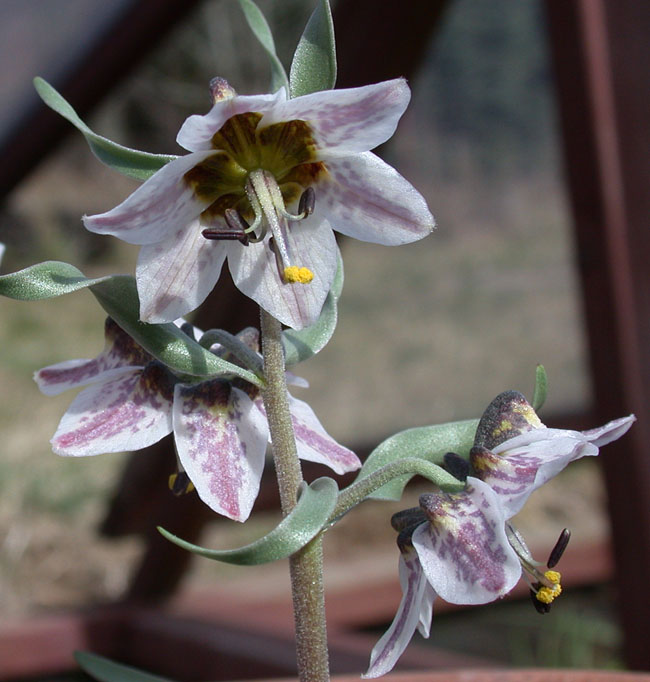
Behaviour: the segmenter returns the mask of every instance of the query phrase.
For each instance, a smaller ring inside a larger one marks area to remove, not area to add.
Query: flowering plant
[[[597,454],[599,447],[623,435],[635,420],[631,415],[586,432],[546,428],[536,416],[545,396],[545,373],[538,367],[533,406],[520,394],[506,391],[491,402],[481,418],[408,430],[388,438],[364,461],[330,437],[308,404],[290,395],[286,386],[305,383],[287,369],[321,352],[335,331],[344,270],[333,231],[364,241],[394,246],[425,238],[435,225],[425,200],[407,180],[370,151],[393,135],[411,94],[403,78],[352,89],[335,90],[336,63],[331,16],[328,0],[320,0],[296,50],[288,79],[277,57],[268,25],[252,0],[239,0],[247,21],[272,60],[271,93],[240,97],[223,78],[211,81],[212,106],[208,114],[189,116],[176,139],[188,153],[179,157],[149,154],[124,147],[94,133],[56,91],[40,78],[34,83],[43,101],[80,129],[96,156],[110,167],[144,182],[115,209],[83,219],[86,229],[141,246],[134,277],[122,275],[89,278],[71,264],[49,261],[0,277],[0,294],[20,300],[41,300],[88,288],[107,313],[104,350],[94,359],[71,360],[38,370],[34,376],[42,392],[50,395],[84,386],[64,415],[51,441],[54,453],[73,457],[144,448],[173,432],[178,466],[169,476],[174,493],[195,491],[214,512],[243,523],[249,516],[258,493],[268,442],[272,449],[284,520],[268,534],[246,547],[222,551],[193,545],[161,529],[171,542],[210,559],[246,566],[289,557],[295,608],[297,659],[301,681],[323,682],[329,678],[322,577],[322,538],[343,516],[366,499],[400,499],[407,482],[418,474],[429,481],[434,491],[421,497],[419,507],[392,516],[400,550],[399,575],[404,595],[394,621],[372,651],[367,677],[377,677],[391,670],[417,628],[427,638],[436,597],[458,604],[481,604],[504,596],[526,572],[535,605],[543,613],[561,592],[560,575],[554,569],[568,540],[565,532],[542,569],[510,521],[531,493],[576,459]],[[236,335],[213,329],[204,332],[181,319],[199,306],[216,284],[225,260],[237,287],[260,306],[260,329],[245,329]],[[330,476],[304,482],[299,459],[321,462],[337,474],[359,470],[355,480],[342,490]],[[83,656],[84,665],[101,679],[120,679],[119,667],[103,668],[100,660]],[[129,670],[129,680],[148,678]]]

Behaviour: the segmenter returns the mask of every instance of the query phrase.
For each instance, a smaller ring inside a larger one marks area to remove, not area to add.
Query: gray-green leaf
[[[125,147],[93,132],[81,119],[70,104],[48,83],[40,77],[36,77],[33,82],[37,92],[45,104],[70,122],[83,134],[95,156],[105,164],[127,176],[140,180],[146,180],[167,163],[178,157],[170,155],[162,155],[143,152]]]
[[[312,325],[299,331],[288,329],[283,332],[282,341],[285,354],[285,365],[290,366],[310,358],[320,351],[329,341],[336,328],[338,315],[337,308],[338,300],[342,291],[344,275],[343,270],[343,262],[339,252],[338,257],[338,267],[333,283],[318,320]]]
[[[453,452],[467,458],[473,443],[478,421],[474,419],[430,426],[412,428],[396,434],[390,437],[375,448],[365,462],[354,483],[394,461],[404,458],[420,458],[432,463],[440,465],[444,460],[444,455],[448,452]],[[401,500],[403,489],[412,476],[404,476],[395,479],[370,495],[372,499]]]
[[[275,92],[282,87],[285,87],[288,97],[289,89],[289,84],[285,69],[277,56],[275,45],[272,33],[268,24],[262,12],[252,0],[239,0],[240,7],[251,30],[268,55],[271,66],[271,92]]]
[[[164,678],[150,674],[128,666],[114,662],[108,659],[89,652],[83,652],[79,651],[74,653],[74,658],[83,670],[100,682],[173,682],[168,678]]]
[[[318,3],[307,24],[294,54],[289,77],[291,97],[297,97],[319,91],[332,89],[335,85],[337,71],[334,29],[329,0],[318,0]]]
[[[182,540],[162,528],[158,529],[162,535],[182,548],[210,559],[238,565],[258,565],[289,557],[310,542],[321,530],[328,520],[334,509],[338,494],[338,486],[332,478],[323,477],[314,481],[309,486],[304,485],[301,496],[294,510],[280,522],[280,524],[265,536],[241,548],[229,550],[216,550],[201,547]]]
[[[160,324],[147,324],[139,321],[139,304],[134,277],[119,275],[96,278],[86,278],[82,272],[70,264],[54,261],[50,261],[31,266],[21,271],[0,276],[0,294],[14,299],[27,301],[42,300],[70,293],[88,287],[106,311],[123,329],[153,356],[178,374],[201,377],[236,375],[258,386],[262,385],[261,379],[255,374],[211,353],[184,333],[172,323]]]

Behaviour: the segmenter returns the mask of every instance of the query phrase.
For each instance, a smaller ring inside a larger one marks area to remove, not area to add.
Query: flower
[[[533,558],[522,537],[507,521],[522,508],[531,493],[562,470],[569,462],[584,456],[597,455],[599,447],[620,437],[629,429],[635,418],[630,416],[612,421],[596,429],[582,432],[546,428],[522,395],[512,390],[496,397],[480,420],[470,458],[474,476],[467,476],[465,490],[454,494],[438,493],[421,495],[420,507],[395,514],[392,520],[393,527],[399,531],[398,544],[401,552],[399,568],[403,595],[397,614],[388,630],[373,649],[366,678],[379,677],[392,669],[417,628],[424,637],[428,637],[433,603],[437,596],[454,604],[483,604],[504,596],[516,585],[524,569],[532,578],[531,589],[538,612],[546,612],[551,602],[561,593],[560,574],[554,569],[569,538],[563,532],[545,567]]]
[[[208,114],[189,116],[178,133],[177,142],[191,153],[167,163],[121,204],[104,214],[84,217],[85,227],[94,232],[113,235],[141,247],[136,270],[141,319],[148,322],[169,322],[196,308],[214,287],[226,256],[237,287],[283,323],[298,329],[312,324],[318,317],[337,269],[337,248],[332,229],[361,240],[388,245],[406,244],[428,235],[435,223],[422,196],[400,174],[369,151],[391,137],[411,95],[404,79],[398,79],[358,88],[324,91],[288,100],[284,88],[270,95],[238,96],[226,82],[216,78],[213,84],[214,105]]]
[[[53,395],[73,387],[91,384],[76,397],[63,417],[51,442],[55,453],[70,456],[84,456],[142,449],[173,432],[181,471],[185,471],[202,500],[215,511],[235,520],[244,521],[249,515],[259,489],[269,432],[259,388],[239,379],[212,379],[192,384],[182,382],[134,341],[109,317],[105,326],[106,349],[94,359],[67,361],[42,369],[34,375],[42,392]],[[357,469],[361,464],[355,454],[337,443],[327,434],[311,409],[304,401],[288,396],[299,457],[325,464],[339,474]],[[246,329],[237,336],[252,347],[257,345],[258,330]],[[210,349],[218,354],[225,354],[217,344]]]

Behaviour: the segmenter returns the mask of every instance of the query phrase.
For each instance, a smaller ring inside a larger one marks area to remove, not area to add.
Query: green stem
[[[283,516],[288,515],[296,505],[299,486],[303,479],[299,462],[289,407],[286,383],[281,323],[261,309],[262,346],[266,386],[263,390],[264,405],[268,420]],[[300,682],[326,682],[330,680],[326,630],[322,562],[322,541],[319,536],[290,558],[290,571],[293,600],[298,670]]]

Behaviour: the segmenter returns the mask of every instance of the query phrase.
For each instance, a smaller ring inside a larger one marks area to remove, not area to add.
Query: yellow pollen
[[[314,276],[311,270],[305,267],[289,266],[284,269],[283,274],[284,281],[288,283],[297,283],[306,284],[311,282]]]
[[[560,585],[561,575],[558,571],[549,570],[544,573],[544,575],[549,581],[555,585]]]
[[[561,575],[558,571],[549,570],[544,573],[544,577],[553,585],[550,587],[541,587],[536,594],[536,599],[545,604],[551,604],[562,592],[562,588],[560,584]]]

